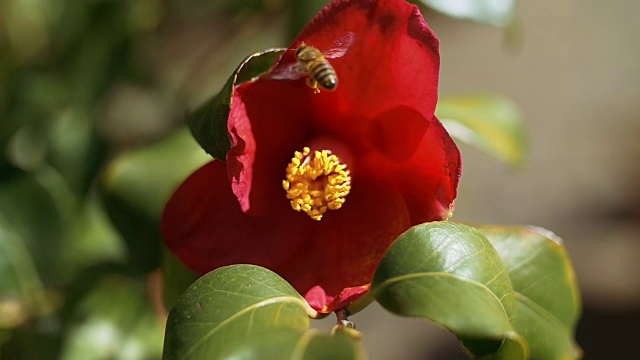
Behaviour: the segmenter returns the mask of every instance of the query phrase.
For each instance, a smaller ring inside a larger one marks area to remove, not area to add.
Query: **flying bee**
[[[328,59],[335,59],[344,56],[355,39],[355,33],[348,32],[335,42],[334,47],[325,51],[321,51],[317,48],[302,42],[295,50],[295,54],[296,62],[275,70],[271,77],[275,79],[290,79],[294,80],[306,76],[307,85],[313,89],[315,93],[320,93],[320,88],[331,91],[336,89],[338,82],[338,78],[334,68],[330,63]]]
[[[320,50],[312,46],[303,43],[297,48],[295,53],[298,65],[302,69],[309,74],[307,81],[307,85],[312,88],[317,92],[319,92],[319,87],[328,90],[335,90],[338,80],[335,70]]]

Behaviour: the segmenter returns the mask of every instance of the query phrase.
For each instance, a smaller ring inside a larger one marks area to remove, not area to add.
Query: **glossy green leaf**
[[[161,260],[161,236],[159,228],[159,222],[164,205],[176,187],[191,173],[210,159],[193,140],[185,128],[170,137],[150,147],[124,154],[115,159],[107,168],[101,186],[101,196],[109,217],[126,242],[129,252],[130,264],[134,270],[145,272],[158,267]]]
[[[502,258],[516,293],[517,307],[517,315],[513,320],[514,328],[528,340],[531,350],[531,359],[574,359],[580,357],[580,350],[574,340],[574,333],[581,309],[581,302],[576,279],[570,260],[560,238],[546,230],[534,227],[512,227],[482,226],[477,229],[492,242]]]
[[[243,345],[241,349],[228,354],[225,358],[252,360],[270,359],[313,360],[346,360],[367,359],[360,343],[344,333],[337,333],[333,335],[323,334],[316,330],[299,331],[276,329],[262,334],[258,333]],[[209,359],[206,355],[203,359]]]
[[[520,165],[524,159],[526,138],[524,124],[517,108],[512,102],[502,97],[494,95],[468,95],[466,96],[443,96],[439,99],[436,114],[450,134],[455,138],[476,147],[501,160],[514,166]]]
[[[462,339],[468,349],[477,356],[492,354],[498,351],[511,354],[527,354],[526,343],[515,332],[510,320],[515,312],[516,305],[512,286],[498,254],[486,238],[472,228],[464,225],[446,222],[434,222],[413,227],[399,237],[390,248],[378,267],[372,283],[372,291],[377,301],[388,310],[398,315],[425,318],[441,324]]]
[[[238,67],[219,93],[205,104],[191,112],[187,116],[186,121],[194,137],[206,152],[215,158],[225,161],[227,152],[231,145],[227,128],[227,122],[230,109],[232,96],[234,87],[239,84],[250,80],[269,70],[277,58],[285,49],[270,49],[262,52],[255,53],[247,57]]]
[[[507,332],[505,338],[500,346],[499,350],[495,353],[489,353],[483,356],[477,356],[475,357],[481,360],[502,360],[525,359],[529,359],[530,351],[528,343],[524,337],[515,332]],[[470,346],[469,341],[464,341],[464,345],[468,347]]]
[[[332,336],[309,330],[309,315],[316,315],[304,299],[284,280],[270,270],[252,265],[234,265],[217,269],[200,278],[185,292],[171,312],[167,323],[163,359],[210,359],[215,358],[260,359],[274,358],[283,359],[356,359],[364,357],[359,342],[345,333],[340,332]]]
[[[333,335],[322,334],[312,330],[303,334],[296,343],[296,347],[291,354],[285,353],[285,358],[293,359],[318,360],[333,359],[337,360],[360,359],[366,359],[363,349],[358,341],[350,336],[345,332],[337,332]]]
[[[251,265],[236,265],[217,269],[198,279],[185,293],[171,311],[167,323],[164,350],[164,359],[181,359],[222,358],[234,353],[240,353],[243,347],[271,332],[282,330],[286,332],[303,332],[309,327],[308,314],[311,310],[305,300],[285,281],[276,274],[266,269]]]
[[[119,276],[112,275],[105,278],[90,291],[74,309],[74,321],[62,350],[61,360],[102,359],[156,359],[160,357],[162,349],[163,326],[161,319],[155,315],[145,293],[144,281],[132,279]]]
[[[419,0],[423,4],[452,17],[471,20],[499,27],[506,27],[513,21],[515,10],[515,0]]]

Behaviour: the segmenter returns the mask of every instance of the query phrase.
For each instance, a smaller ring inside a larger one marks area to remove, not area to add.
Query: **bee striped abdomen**
[[[318,92],[318,86],[327,90],[334,90],[337,85],[337,76],[333,67],[317,48],[304,44],[296,49],[296,56],[298,63],[310,77],[307,82],[307,84]]]
[[[326,61],[319,61],[313,64],[313,65],[310,69],[310,73],[314,80],[318,83],[324,88],[328,90],[332,90],[336,87],[337,83],[337,76],[335,71],[331,65]]]

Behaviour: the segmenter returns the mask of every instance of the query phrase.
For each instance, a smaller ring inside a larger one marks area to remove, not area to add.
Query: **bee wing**
[[[268,77],[277,80],[295,80],[301,78],[305,73],[296,62],[275,68]]]
[[[334,47],[323,52],[323,55],[328,59],[333,59],[338,58],[344,56],[350,47],[353,43],[355,39],[355,33],[351,32],[347,32],[335,41]]]

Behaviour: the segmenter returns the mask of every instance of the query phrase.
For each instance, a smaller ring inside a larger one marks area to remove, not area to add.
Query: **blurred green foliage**
[[[210,159],[182,126],[184,113],[218,91],[245,55],[266,48],[285,45],[327,1],[267,0],[187,0],[0,0],[0,221],[0,359],[155,359],[161,356],[164,322],[160,291],[149,291],[154,283],[152,274],[163,258],[158,222],[164,203],[175,187],[192,171]],[[193,277],[174,269],[170,274],[192,281]],[[175,290],[168,298],[176,302]]]

